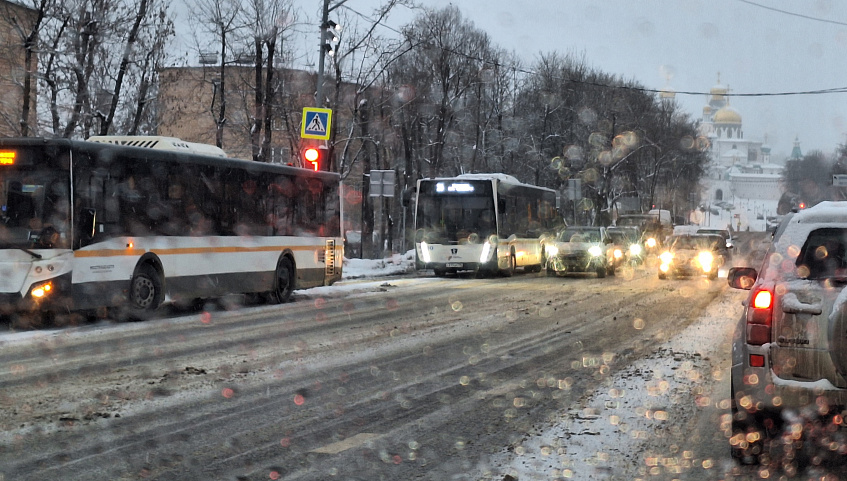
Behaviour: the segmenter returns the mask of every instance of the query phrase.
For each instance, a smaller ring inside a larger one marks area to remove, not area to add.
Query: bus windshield
[[[70,247],[70,233],[69,182],[66,172],[50,170],[46,168],[20,167],[3,166],[0,172],[0,248],[53,248]]]
[[[483,188],[479,188],[473,193],[441,193],[423,188],[418,200],[417,229],[422,232],[426,241],[440,243],[457,242],[465,240],[482,242],[491,235],[496,233],[496,221],[493,197],[490,192],[486,195],[477,195],[476,191],[485,192]]]

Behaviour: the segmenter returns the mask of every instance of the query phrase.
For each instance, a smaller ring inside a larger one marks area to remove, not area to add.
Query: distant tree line
[[[788,159],[782,174],[782,180],[784,191],[778,204],[777,213],[781,215],[813,206],[823,201],[847,201],[847,188],[834,185],[833,176],[837,174],[847,175],[847,144],[840,144],[833,156],[829,156],[818,150],[812,151],[800,158]]]

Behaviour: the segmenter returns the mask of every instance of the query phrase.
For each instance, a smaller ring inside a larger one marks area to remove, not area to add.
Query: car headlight
[[[640,245],[636,244],[632,244],[629,249],[631,255],[637,256],[641,255],[642,251],[642,249]]]
[[[713,255],[709,252],[704,251],[699,253],[697,258],[699,263],[703,269],[707,271],[711,269],[711,265],[714,259]]]
[[[428,244],[425,242],[421,242],[420,245],[421,253],[421,257],[424,263],[430,263],[431,261],[430,254],[428,248]]]
[[[616,259],[619,259],[623,257],[623,254],[621,249],[617,248],[615,248],[613,254]]]
[[[647,247],[653,248],[656,247],[657,243],[656,239],[651,237],[652,238],[648,238],[646,242]]]
[[[552,245],[546,245],[545,247],[545,251],[548,258],[550,257],[554,257],[558,255],[558,248],[554,245],[550,244]]]
[[[598,246],[593,246],[588,249],[588,253],[592,256],[597,257],[601,255],[602,253],[602,249]]]
[[[669,264],[673,261],[674,256],[672,252],[667,251],[663,253],[659,256],[659,257],[663,264]]]
[[[482,249],[480,256],[479,262],[484,263],[488,261],[490,256],[491,250],[491,245],[489,242],[485,242]]]

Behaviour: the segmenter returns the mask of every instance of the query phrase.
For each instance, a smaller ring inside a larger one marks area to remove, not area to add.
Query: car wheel
[[[717,278],[718,274],[717,270],[714,270],[708,273],[708,279],[713,280]]]
[[[607,271],[605,267],[598,267],[596,271],[597,277],[600,278],[605,278],[607,273]]]
[[[659,272],[658,274],[658,278],[661,280],[663,280],[667,279],[667,275],[665,273]]]
[[[434,275],[437,277],[445,277],[446,275],[446,270],[444,269],[440,269],[436,268],[435,270],[434,268]]]

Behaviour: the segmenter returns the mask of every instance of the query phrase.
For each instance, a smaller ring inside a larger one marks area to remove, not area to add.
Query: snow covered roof
[[[465,174],[461,174],[455,177],[441,177],[430,179],[424,179],[427,180],[450,180],[454,179],[473,180],[490,180],[497,179],[502,183],[520,186],[525,186],[543,189],[547,190],[551,192],[555,192],[555,190],[544,187],[536,186],[529,184],[522,183],[516,178],[510,175],[502,173],[467,173]]]
[[[828,223],[847,223],[847,201],[824,201],[810,208],[802,210],[790,220],[793,223],[811,224]]]
[[[781,180],[781,174],[763,173],[760,174],[756,173],[746,173],[733,171],[728,174],[731,179],[744,180]]]
[[[472,180],[488,180],[496,178],[502,182],[517,184],[522,184],[519,180],[512,176],[507,174],[501,173],[467,173],[465,174],[460,174],[457,178]]]

